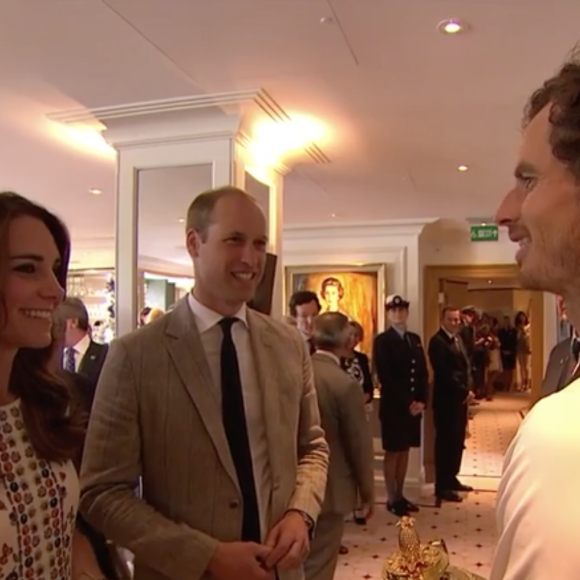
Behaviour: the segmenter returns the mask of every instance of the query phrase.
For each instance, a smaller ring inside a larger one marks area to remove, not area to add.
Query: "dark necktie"
[[[247,426],[241,380],[237,354],[232,335],[232,326],[239,320],[236,318],[224,318],[219,323],[222,329],[223,337],[221,352],[221,376],[222,416],[225,432],[234,464],[243,501],[243,512],[242,541],[261,542],[260,519]]]
[[[76,350],[72,347],[66,348],[65,359],[65,370],[74,373],[76,372],[76,361],[75,356]]]

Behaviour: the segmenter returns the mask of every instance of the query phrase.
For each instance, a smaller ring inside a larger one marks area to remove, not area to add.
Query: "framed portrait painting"
[[[314,292],[318,295],[321,305],[321,313],[328,312],[340,312],[361,324],[364,330],[364,338],[359,348],[368,355],[372,355],[372,347],[374,336],[384,327],[384,310],[382,306],[385,294],[385,266],[381,265],[347,266],[299,266],[286,268],[286,291],[287,301],[294,292],[301,290],[309,290]]]

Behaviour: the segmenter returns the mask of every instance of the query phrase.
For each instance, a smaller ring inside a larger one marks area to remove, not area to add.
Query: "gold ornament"
[[[449,557],[447,549],[443,540],[432,541],[427,544],[422,544],[415,528],[415,519],[404,515],[396,525],[399,529],[398,538],[399,549],[393,554],[387,558],[383,566],[382,580],[484,580],[477,576],[449,565]]]

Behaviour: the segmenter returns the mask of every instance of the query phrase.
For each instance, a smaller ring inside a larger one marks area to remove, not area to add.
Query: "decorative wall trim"
[[[261,88],[234,91],[144,102],[123,105],[92,108],[83,108],[47,114],[47,118],[52,121],[64,124],[74,125],[82,124],[90,126],[97,130],[102,131],[113,121],[199,110],[214,108],[223,109],[227,107],[249,105],[254,104],[269,118],[276,123],[291,123],[292,119],[279,103],[266,91]],[[315,164],[327,164],[331,161],[315,142],[311,142],[303,146],[302,150]],[[124,142],[122,146],[129,147],[158,143],[158,138],[149,140],[141,140],[137,143],[129,142]],[[179,141],[208,138],[209,136],[179,136]]]
[[[262,89],[247,89],[237,91],[158,100],[122,105],[92,108],[81,108],[67,111],[52,113],[46,116],[51,120],[66,124],[90,123],[96,120],[106,124],[107,121],[175,112],[179,112],[212,107],[224,107],[234,105],[239,105],[256,100]]]
[[[341,223],[318,223],[301,226],[285,226],[284,231],[284,239],[289,240],[322,239],[335,238],[338,232],[341,236],[352,238],[372,238],[376,236],[387,237],[410,236],[418,236],[426,226],[437,221],[437,218],[422,218],[410,220],[394,220],[359,222]]]

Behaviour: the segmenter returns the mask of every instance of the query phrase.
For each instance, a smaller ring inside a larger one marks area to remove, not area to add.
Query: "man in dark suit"
[[[315,348],[312,339],[313,322],[320,312],[321,306],[318,297],[314,292],[307,290],[301,290],[292,294],[289,303],[290,316],[296,321],[296,325],[301,335],[306,342],[308,346],[310,354],[314,354]]]
[[[439,500],[459,502],[463,501],[458,491],[472,491],[471,487],[462,484],[458,479],[463,452],[468,416],[468,406],[474,396],[471,390],[471,371],[468,356],[458,334],[461,322],[460,311],[456,308],[448,306],[442,309],[441,328],[430,340],[428,351],[434,374],[433,389],[433,411],[435,430],[435,492]]]
[[[66,323],[65,336],[65,344],[63,366],[66,371],[83,375],[88,380],[87,384],[89,388],[86,394],[85,404],[90,410],[96,387],[108,350],[108,346],[96,343],[91,339],[89,315],[84,303],[77,297],[69,297],[60,305],[57,316]]]
[[[387,509],[399,517],[418,511],[418,507],[404,497],[404,483],[406,475],[410,448],[421,446],[421,419],[427,398],[428,376],[426,359],[420,336],[407,330],[409,302],[397,294],[387,298],[386,307],[390,325],[389,329],[375,337],[373,349],[373,361],[381,388],[381,394],[379,414],[383,447],[385,453],[383,467],[388,496]]]

